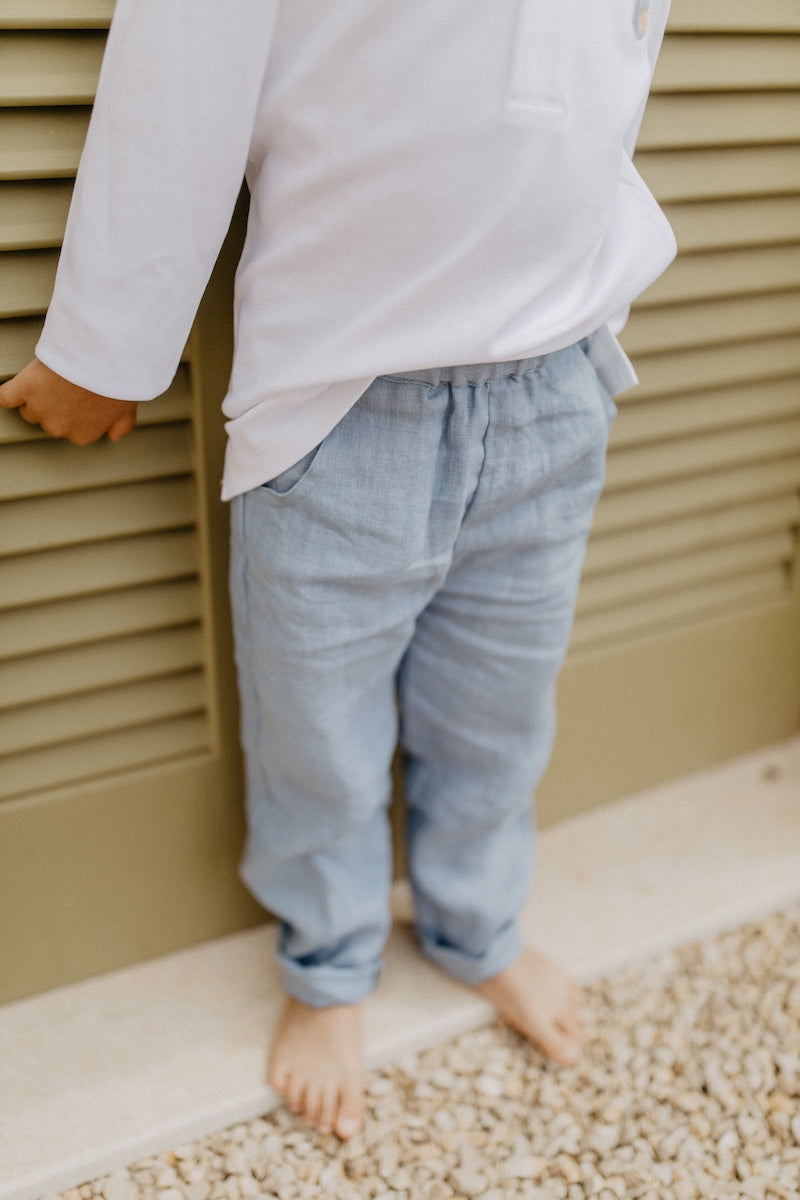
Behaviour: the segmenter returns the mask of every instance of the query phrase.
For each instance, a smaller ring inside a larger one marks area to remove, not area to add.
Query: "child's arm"
[[[82,406],[88,394],[127,401],[148,400],[164,391],[172,379],[197,308],[228,227],[247,164],[278,4],[277,0],[239,0],[230,5],[211,0],[118,0],[105,54],[93,115],[76,183],[53,296],[36,359],[80,390]],[[113,413],[132,411],[92,402],[102,437],[105,415],[112,418],[107,430],[118,429]],[[49,410],[57,403],[40,389],[35,400],[24,402],[23,415]],[[57,404],[49,418],[60,423],[64,416]],[[43,378],[31,364],[29,380]],[[9,405],[7,385],[2,403]]]

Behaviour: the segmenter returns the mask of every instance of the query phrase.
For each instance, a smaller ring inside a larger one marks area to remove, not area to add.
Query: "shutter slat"
[[[66,183],[7,183],[0,185],[0,251],[19,250],[58,246],[62,240],[71,196],[71,186]]]
[[[140,633],[145,631],[171,628],[200,621],[201,599],[197,579],[189,579],[174,583],[135,586],[129,589],[70,599],[63,599],[5,612],[2,617],[4,650],[10,659],[61,648]]]
[[[800,290],[770,294],[701,301],[674,306],[653,308],[635,307],[622,334],[622,340],[627,352],[636,358],[647,353],[748,339],[774,336],[796,331],[800,328]]]
[[[33,251],[3,254],[0,258],[0,318],[44,314],[50,302],[57,268],[58,256],[56,251]]]
[[[758,0],[757,5],[751,0],[725,0],[724,4],[703,2],[699,0],[673,0],[670,12],[670,29],[679,32],[692,32],[701,33],[713,31],[764,32],[769,31],[782,32],[800,32],[800,7],[795,0]]]
[[[104,49],[105,37],[102,33],[63,34],[0,32],[0,106],[26,106],[60,104],[89,104],[94,97]]]
[[[800,94],[788,90],[768,93],[742,92],[704,95],[701,104],[694,94],[654,94],[650,99],[642,125],[638,142],[641,154],[645,151],[698,147],[725,147],[758,143],[773,144],[800,140]]]
[[[198,549],[194,532],[179,531],[140,536],[109,543],[104,542],[0,560],[0,609],[55,601],[62,597],[88,596],[98,592],[191,576],[197,571]]]
[[[96,693],[52,700],[32,706],[0,713],[0,756],[65,743],[71,740],[181,716],[199,714],[205,707],[205,690],[202,672],[193,672],[161,680],[130,683]]]
[[[0,762],[0,795],[7,798],[34,794],[46,789],[59,788],[106,776],[110,774],[186,757],[207,750],[208,735],[205,717],[199,715],[173,719],[166,719],[134,728],[83,739],[75,739],[66,744],[53,747],[39,747],[34,751],[10,756]]]
[[[764,459],[795,458],[800,451],[800,422],[778,421],[741,429],[727,429],[618,451],[609,458],[607,478],[607,489],[627,488],[677,477],[694,479],[709,472]]]
[[[719,544],[705,547],[700,551],[677,554],[669,558],[626,567],[608,575],[597,575],[587,578],[583,583],[578,611],[582,613],[590,610],[622,606],[650,596],[661,597],[716,580],[754,573],[759,570],[790,563],[795,551],[794,539],[787,531],[744,540],[733,545]]]
[[[689,437],[718,429],[742,428],[754,424],[800,416],[800,392],[794,377],[740,385],[703,392],[702,403],[695,391],[685,395],[668,393],[659,398],[642,399],[637,391],[629,393],[623,404],[624,415],[615,426],[612,436],[612,453],[629,447],[682,437]]]
[[[66,442],[47,440],[17,445],[7,456],[9,460],[0,479],[0,499],[12,499],[80,490],[106,485],[190,473],[192,469],[190,430],[184,424],[138,428],[118,443],[100,442],[89,448],[76,446]],[[9,413],[10,419],[20,420]]]
[[[7,379],[18,372],[32,357],[41,332],[42,322],[40,318],[21,318],[23,319],[0,321],[0,381]],[[2,432],[0,432],[0,441],[2,441]]]
[[[635,394],[640,399],[708,390],[739,381],[743,383],[753,380],[769,381],[777,378],[796,375],[800,370],[800,334],[792,336],[741,342],[719,346],[715,345],[687,348],[677,352],[641,356],[637,361],[637,373],[641,382]]]
[[[49,108],[45,110],[25,110],[4,112],[0,121],[0,179],[13,180],[73,176],[77,169],[88,126],[90,109]]]
[[[684,478],[655,481],[644,480],[641,486],[626,490],[605,492],[598,505],[593,536],[600,537],[616,530],[634,528],[680,516],[688,519],[692,514],[785,495],[795,496],[800,475],[800,455],[783,459],[778,458],[715,471],[692,478],[690,487]]]
[[[109,26],[114,6],[113,0],[0,0],[0,29],[67,28],[104,28]]]
[[[795,196],[789,197],[749,198],[727,201],[695,202],[665,206],[665,211],[676,235],[679,247],[683,253],[722,248],[800,242],[800,200]]]
[[[694,551],[737,542],[759,535],[785,535],[785,531],[800,523],[800,496],[785,495],[753,504],[708,512],[693,513],[689,516],[594,538],[588,551],[584,572],[585,578],[640,563],[644,564],[678,555],[683,551]]]
[[[196,627],[129,636],[118,641],[101,642],[39,654],[32,662],[15,660],[0,665],[0,710],[49,701],[59,697],[72,696],[135,681],[199,670],[202,666],[203,646],[200,630]]]
[[[750,34],[746,39],[735,36],[711,35],[699,37],[673,33],[666,40],[657,66],[653,85],[656,92],[701,92],[727,90],[759,90],[777,88],[795,88],[800,86],[800,58],[797,53],[797,39],[791,36]]]
[[[192,525],[196,517],[195,493],[191,477],[186,477],[96,490],[6,503],[0,507],[0,557],[88,542]]]
[[[710,198],[728,199],[732,197],[790,193],[800,189],[800,161],[795,146],[765,145],[760,146],[644,151],[636,154],[636,164],[647,183],[663,204]]]
[[[800,245],[770,248],[756,248],[692,254],[679,257],[668,271],[653,284],[637,302],[639,306],[674,304],[703,299],[771,293],[782,289],[791,290],[795,288],[800,277]]]
[[[571,643],[574,652],[588,652],[621,642],[629,643],[633,639],[684,627],[688,624],[741,611],[749,607],[758,608],[785,602],[787,593],[786,574],[780,567],[731,580],[704,584],[700,587],[669,595],[658,596],[638,603],[625,605],[615,609],[582,614],[577,621]]]

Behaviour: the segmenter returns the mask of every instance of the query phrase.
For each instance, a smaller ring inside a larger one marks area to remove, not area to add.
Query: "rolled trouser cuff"
[[[496,976],[518,959],[524,949],[524,944],[518,922],[514,921],[502,930],[493,941],[490,949],[484,954],[476,955],[427,935],[423,929],[417,931],[424,954],[452,977],[469,986],[475,986]]]
[[[376,989],[383,963],[359,967],[322,964],[310,966],[300,965],[279,951],[278,958],[284,989],[289,996],[310,1007],[317,1008],[358,1004]]]

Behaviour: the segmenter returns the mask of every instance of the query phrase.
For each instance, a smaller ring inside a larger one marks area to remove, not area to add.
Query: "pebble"
[[[476,1081],[476,1087],[479,1093],[486,1096],[495,1097],[503,1096],[504,1090],[503,1080],[493,1075],[485,1074],[478,1077]]]
[[[457,1192],[466,1197],[478,1197],[487,1190],[490,1182],[486,1175],[462,1168],[456,1168],[450,1173],[448,1180]]]
[[[455,1119],[457,1128],[464,1132],[471,1130],[475,1127],[478,1117],[477,1110],[474,1106],[466,1104],[459,1104],[455,1110]]]
[[[792,988],[787,998],[786,1009],[788,1015],[795,1020],[800,1022],[800,980]]]
[[[196,1182],[190,1182],[184,1187],[183,1192],[186,1200],[208,1200],[211,1190],[211,1184],[206,1180],[201,1180]]]
[[[137,1200],[140,1191],[128,1170],[120,1170],[108,1176],[101,1186],[101,1193],[105,1200]]]
[[[618,1125],[600,1123],[593,1128],[588,1136],[587,1143],[591,1149],[602,1155],[607,1154],[619,1144],[620,1129]]]
[[[155,1181],[158,1189],[162,1192],[176,1185],[179,1181],[178,1173],[172,1165],[163,1164],[157,1172]]]
[[[577,1185],[581,1183],[584,1177],[584,1173],[579,1163],[565,1155],[561,1155],[556,1161],[556,1167],[563,1178],[571,1185]]]
[[[440,1109],[433,1114],[433,1124],[440,1130],[444,1132],[449,1132],[455,1130],[457,1126],[456,1120],[454,1114],[448,1109]]]
[[[548,1166],[548,1160],[543,1157],[534,1155],[517,1155],[506,1160],[499,1168],[499,1173],[502,1179],[537,1179],[541,1177]]]

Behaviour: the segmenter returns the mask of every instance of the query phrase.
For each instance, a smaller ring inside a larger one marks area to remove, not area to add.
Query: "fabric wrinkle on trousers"
[[[279,959],[287,992],[311,1006],[358,1002],[375,987],[389,926],[391,765],[398,738],[404,754],[408,865],[422,950],[455,977],[471,985],[502,971],[522,950],[518,918],[529,891],[534,845],[533,790],[549,759],[554,732],[554,686],[568,643],[588,532],[602,483],[612,403],[580,345],[519,363],[452,368],[378,378],[317,448],[273,481],[233,500],[231,581],[247,781],[248,836],[241,871],[249,890],[281,921]]]

